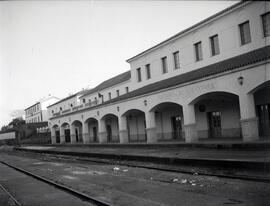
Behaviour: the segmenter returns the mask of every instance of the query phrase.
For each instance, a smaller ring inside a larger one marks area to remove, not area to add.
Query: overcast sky
[[[10,114],[13,110],[22,109],[30,106],[40,99],[50,94],[62,98],[87,87],[93,87],[105,80],[116,75],[129,70],[129,65],[125,60],[135,55],[184,29],[233,4],[237,1],[115,1],[48,1],[0,1],[0,8],[0,127],[11,120]]]

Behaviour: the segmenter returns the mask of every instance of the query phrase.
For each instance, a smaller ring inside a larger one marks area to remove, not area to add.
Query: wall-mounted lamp
[[[99,116],[99,111],[97,111],[97,115]]]
[[[240,86],[241,85],[242,87],[244,80],[245,79],[241,76],[237,78],[237,80]]]
[[[117,111],[120,111],[120,107],[118,105],[117,107]]]
[[[147,100],[144,100],[144,105],[147,106]]]
[[[81,115],[81,119],[85,118],[83,117],[85,116]]]

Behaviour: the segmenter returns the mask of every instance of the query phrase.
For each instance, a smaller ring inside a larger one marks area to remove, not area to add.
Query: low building
[[[25,122],[28,123],[48,122],[47,107],[50,105],[56,102],[57,101],[59,101],[59,98],[53,96],[49,96],[49,97],[41,99],[41,100],[29,107],[25,109]]]
[[[48,107],[52,137],[52,143],[78,142],[81,138],[84,143],[99,142],[117,142],[121,143],[138,142],[154,143],[161,141],[176,141],[195,142],[201,140],[221,139],[230,141],[234,140],[251,141],[270,137],[270,45],[270,2],[250,2],[242,1],[206,19],[127,60],[130,65],[130,70],[106,81],[76,98],[78,105],[74,107],[68,101],[65,108],[59,103],[52,105]]]

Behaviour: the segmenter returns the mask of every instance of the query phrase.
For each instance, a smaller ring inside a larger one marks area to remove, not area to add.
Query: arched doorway
[[[169,102],[165,102],[157,105],[153,107],[150,111],[155,113],[156,129],[156,133],[158,140],[159,141],[180,140],[184,140],[184,136],[183,123],[184,125],[183,116],[183,110],[181,105],[175,103]]]
[[[136,109],[131,109],[124,113],[123,115],[126,119],[127,123],[127,127],[128,135],[129,142],[146,142],[147,140],[146,129],[145,114],[143,111]]]
[[[55,143],[60,143],[60,129],[58,125],[54,125],[53,127],[54,131],[54,137],[51,138],[55,138]]]
[[[209,138],[222,140],[221,139],[229,140],[241,138],[240,111],[239,106],[239,97],[234,94],[226,92],[211,92],[202,95],[193,100],[191,104],[194,104],[195,108],[196,128],[199,139],[205,139]]]
[[[79,142],[83,142],[82,129],[82,122],[78,121],[80,120],[75,120],[71,125],[71,137],[72,143]]]
[[[105,124],[106,134],[107,142],[111,142],[111,143],[115,142],[119,142],[119,132],[118,117],[116,115],[112,114],[106,114],[102,119],[104,120]]]
[[[85,122],[85,124],[88,124],[88,132],[87,130],[85,134],[84,134],[86,137],[86,139],[89,138],[89,142],[95,143],[99,141],[98,138],[98,120],[97,120],[94,118],[88,118]]]
[[[67,123],[63,123],[61,126],[61,131],[60,135],[61,133],[60,139],[62,139],[62,141],[60,140],[62,142],[70,143],[71,142],[70,129],[70,125]]]
[[[267,81],[259,86],[255,89],[253,91],[254,96],[254,100],[256,107],[256,115],[258,118],[259,135],[262,139],[266,138],[270,138],[270,81]]]

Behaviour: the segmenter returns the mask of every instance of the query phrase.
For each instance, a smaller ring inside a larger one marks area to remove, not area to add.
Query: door
[[[221,133],[221,112],[217,111],[213,111],[215,112],[208,112],[208,116],[209,130],[209,137],[214,138],[220,137],[222,136]]]
[[[112,140],[112,132],[111,125],[106,125],[107,137],[108,142],[111,142]]]
[[[55,131],[56,141],[56,143],[60,143],[60,131]]]
[[[259,135],[262,136],[270,136],[270,104],[265,104],[263,105],[258,105],[257,108],[258,115],[259,121]]]
[[[177,139],[182,138],[182,120],[181,116],[177,116],[175,117],[171,117],[172,129],[173,130],[172,133],[172,137],[173,139]]]
[[[97,128],[95,127],[93,127],[93,141],[96,142],[97,142]]]
[[[65,141],[67,142],[71,142],[70,135],[70,131],[71,130],[67,129],[65,131]]]
[[[79,136],[78,129],[76,127],[75,132],[76,142],[79,142]]]

